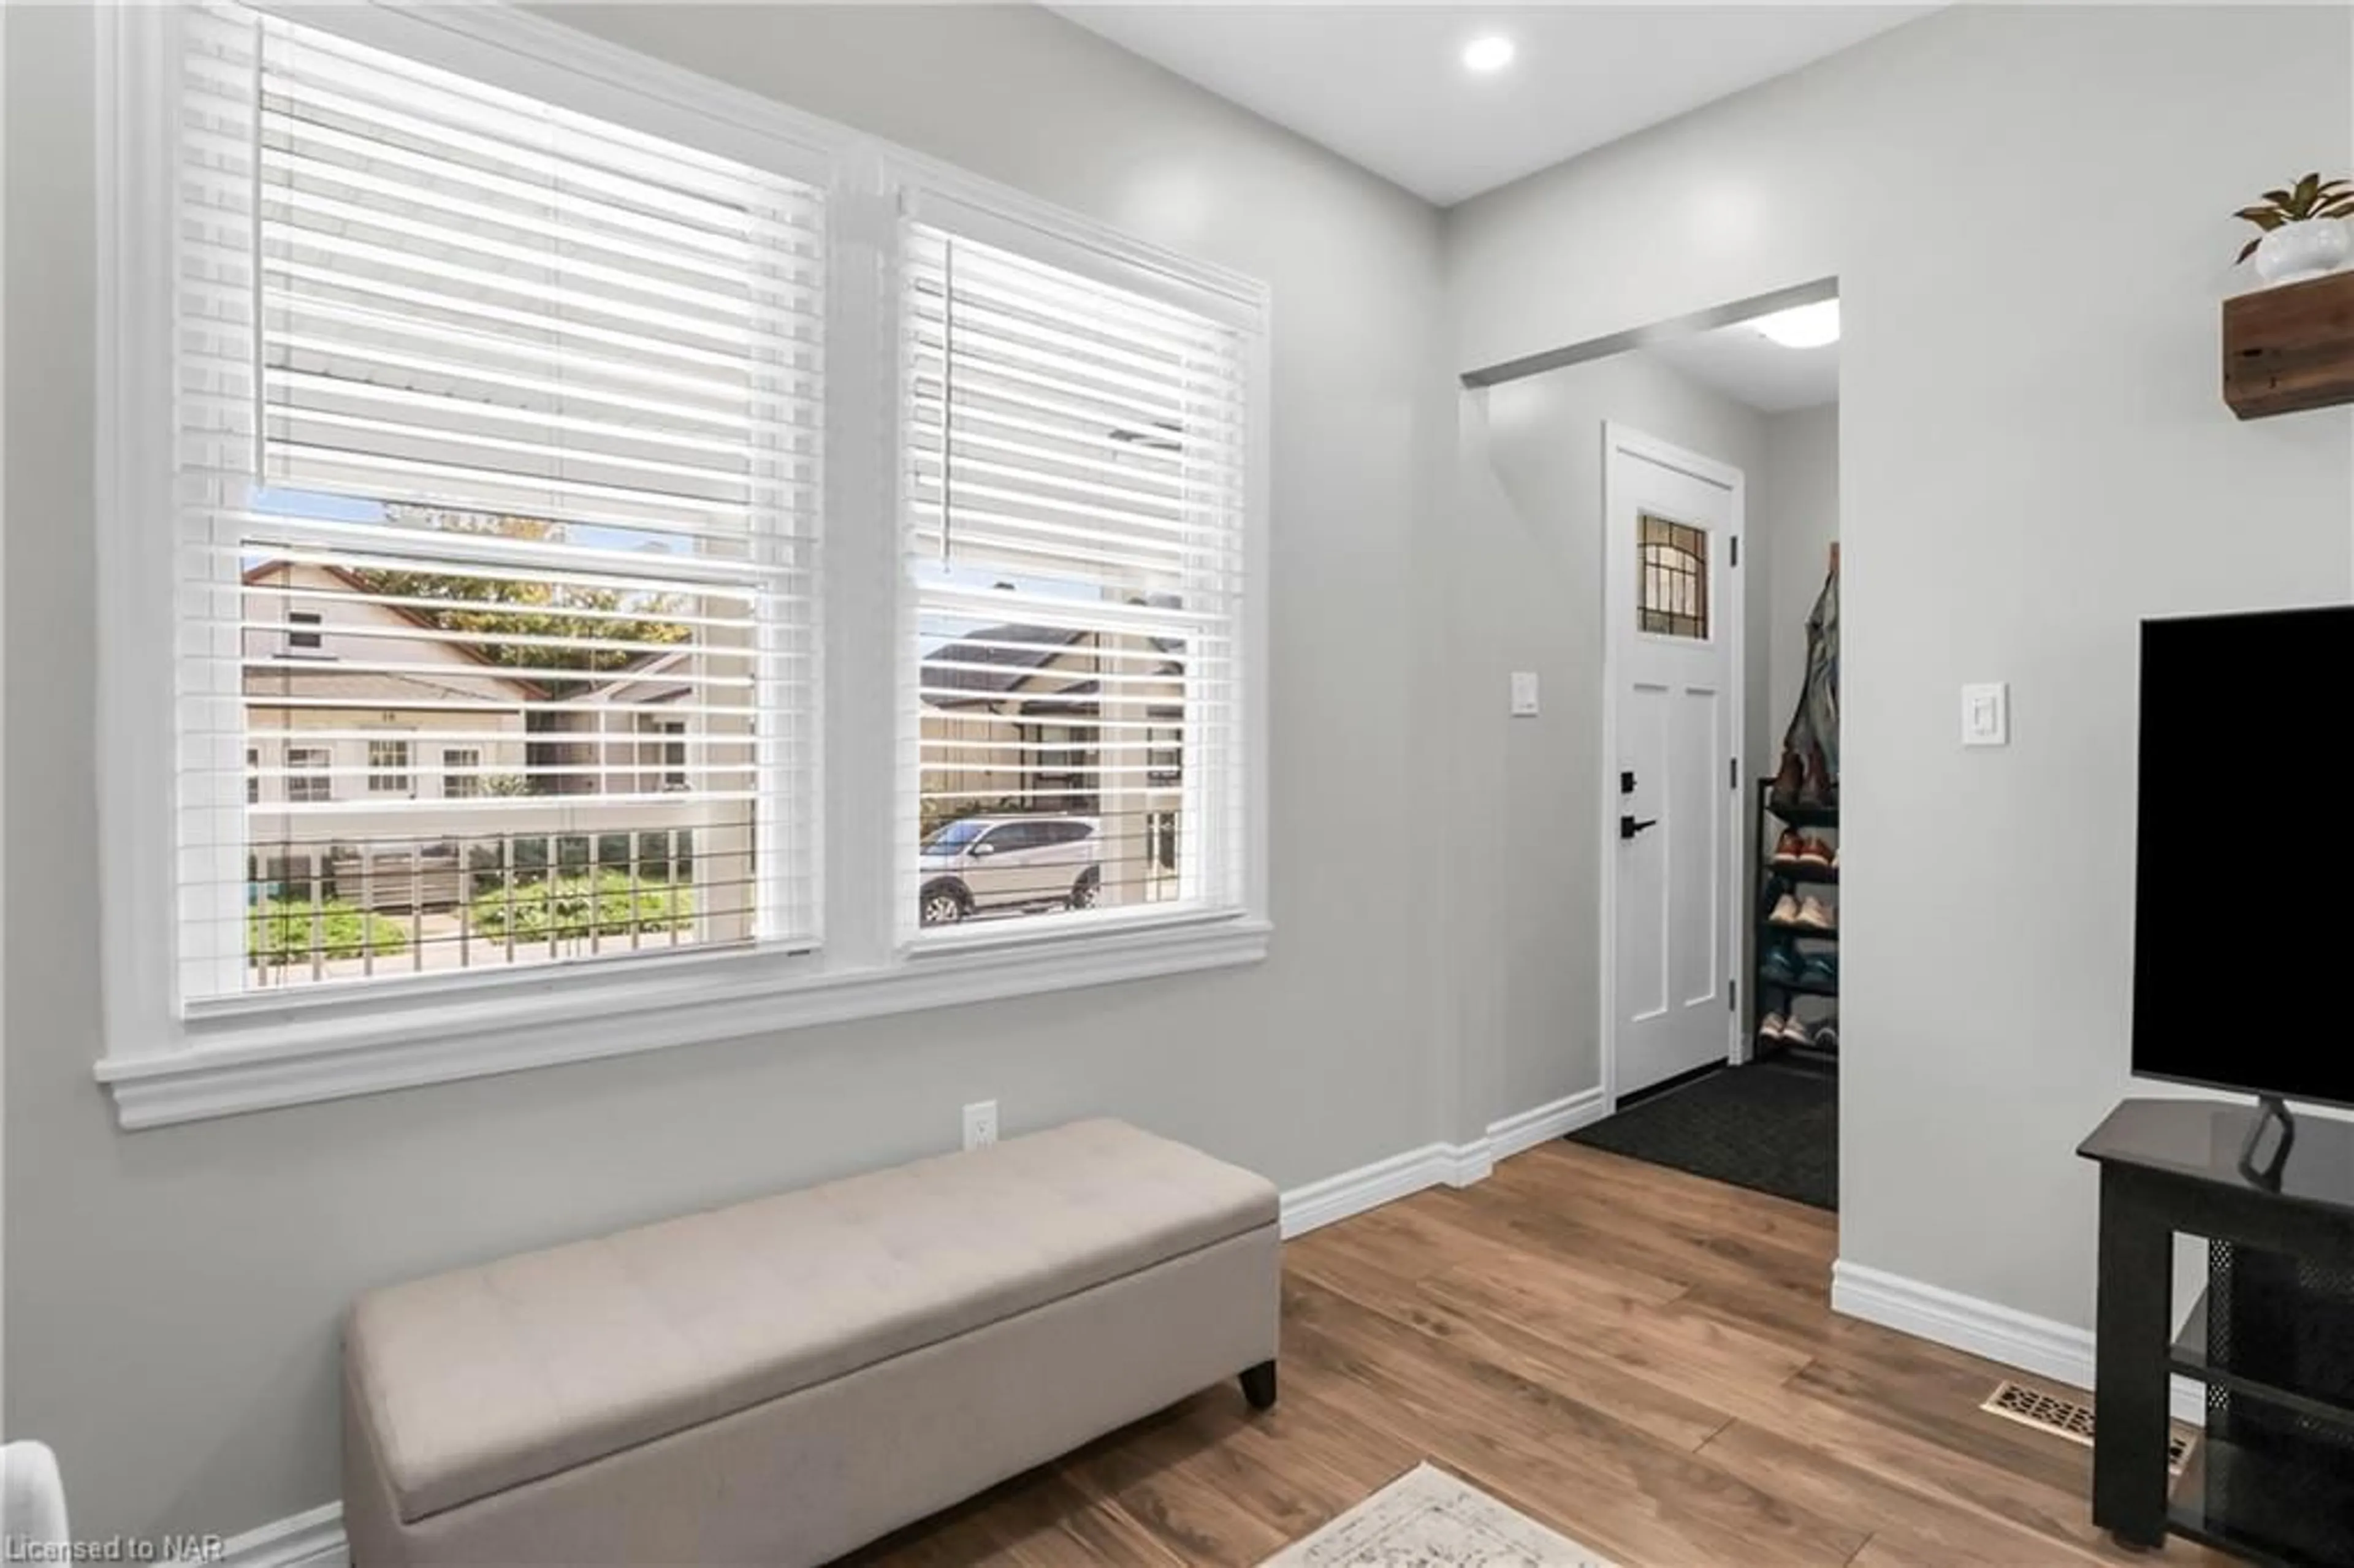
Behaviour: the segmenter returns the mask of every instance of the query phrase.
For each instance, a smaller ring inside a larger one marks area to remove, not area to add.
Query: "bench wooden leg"
[[[1248,1368],[1240,1373],[1240,1384],[1247,1403],[1253,1410],[1264,1411],[1274,1406],[1278,1398],[1278,1363],[1271,1360]]]

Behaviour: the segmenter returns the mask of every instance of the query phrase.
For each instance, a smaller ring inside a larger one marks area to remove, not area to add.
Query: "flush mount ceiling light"
[[[1472,40],[1462,49],[1462,62],[1467,69],[1476,73],[1491,73],[1501,69],[1511,62],[1516,53],[1516,45],[1511,37],[1500,35],[1485,35]]]
[[[1841,336],[1839,301],[1832,299],[1776,313],[1755,319],[1750,323],[1764,336],[1781,346],[1792,348],[1816,348],[1834,343]]]

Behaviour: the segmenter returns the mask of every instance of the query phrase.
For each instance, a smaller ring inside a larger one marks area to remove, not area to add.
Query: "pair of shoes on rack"
[[[1778,927],[1813,933],[1830,933],[1836,929],[1836,912],[1813,895],[1799,895],[1787,891],[1780,895],[1767,916],[1769,924]]]
[[[1795,829],[1785,829],[1778,837],[1770,858],[1772,864],[1777,867],[1837,870],[1839,862],[1838,850],[1819,836],[1803,834]]]
[[[1827,990],[1836,990],[1838,976],[1836,954],[1826,952],[1800,952],[1792,938],[1781,937],[1769,942],[1759,961],[1759,974],[1766,983],[1785,986],[1809,985]]]
[[[1838,1041],[1836,1016],[1810,1027],[1794,1013],[1787,1014],[1769,1012],[1760,1022],[1758,1033],[1762,1042],[1785,1045],[1809,1046],[1828,1052],[1836,1052]]]

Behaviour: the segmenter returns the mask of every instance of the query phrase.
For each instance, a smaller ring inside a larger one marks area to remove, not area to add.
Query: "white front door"
[[[1610,860],[1606,1092],[1615,1099],[1730,1056],[1739,1033],[1731,1001],[1739,930],[1734,877],[1739,830],[1735,742],[1741,722],[1740,584],[1735,564],[1744,486],[1740,471],[1614,425],[1607,429],[1604,518],[1609,682],[1606,708],[1616,760],[1606,780],[1605,853]]]

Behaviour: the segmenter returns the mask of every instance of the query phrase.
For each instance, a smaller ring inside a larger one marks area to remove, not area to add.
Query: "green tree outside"
[[[353,572],[370,593],[437,602],[429,609],[414,609],[436,630],[474,638],[476,652],[494,665],[519,670],[604,673],[620,671],[651,655],[645,645],[677,646],[691,641],[692,627],[670,618],[679,612],[678,596],[539,581],[517,581],[440,572],[365,567]],[[561,541],[564,526],[543,519],[390,506],[387,516],[398,523],[448,533],[464,533],[535,542]],[[556,695],[567,694],[587,683],[541,675],[532,677]],[[511,641],[520,637],[576,640],[564,646]]]

